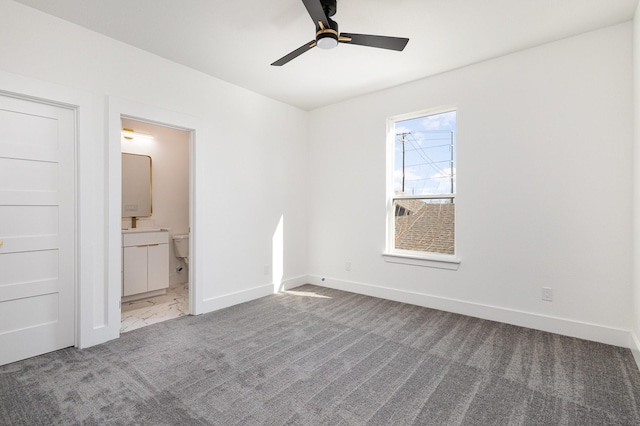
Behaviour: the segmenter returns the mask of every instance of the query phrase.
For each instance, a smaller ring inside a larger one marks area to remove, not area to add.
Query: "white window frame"
[[[457,270],[462,260],[457,256],[457,220],[455,221],[454,242],[454,255],[431,252],[427,252],[397,249],[395,247],[395,200],[402,199],[453,199],[456,205],[457,194],[419,195],[396,195],[394,190],[395,148],[395,126],[397,122],[454,111],[456,112],[456,128],[458,124],[458,108],[454,105],[450,105],[387,118],[387,170],[386,179],[387,183],[386,190],[387,219],[386,234],[386,247],[382,255],[386,262],[429,267],[444,269]]]

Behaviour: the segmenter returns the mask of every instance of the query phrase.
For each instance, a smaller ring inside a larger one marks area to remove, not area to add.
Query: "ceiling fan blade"
[[[341,33],[339,41],[345,43],[365,46],[401,51],[405,48],[409,40],[408,38],[403,38],[383,36],[348,33]]]
[[[281,66],[285,64],[306,52],[312,48],[316,46],[316,41],[312,40],[299,48],[286,55],[280,59],[271,64],[273,66]]]
[[[321,21],[325,28],[330,28],[329,22],[322,5],[320,0],[302,0],[308,12],[316,27],[317,28],[321,27],[319,24]]]

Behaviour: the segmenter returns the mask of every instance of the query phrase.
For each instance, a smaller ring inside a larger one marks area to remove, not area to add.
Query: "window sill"
[[[458,270],[461,260],[454,255],[438,254],[418,254],[394,252],[393,253],[385,252],[382,255],[386,262],[418,266],[452,270]]]

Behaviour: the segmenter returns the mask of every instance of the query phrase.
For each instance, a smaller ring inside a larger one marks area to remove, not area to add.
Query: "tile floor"
[[[187,282],[168,287],[166,295],[160,296],[123,303],[121,307],[121,327],[120,332],[123,333],[149,325],[189,314],[188,301],[188,295],[189,287]]]

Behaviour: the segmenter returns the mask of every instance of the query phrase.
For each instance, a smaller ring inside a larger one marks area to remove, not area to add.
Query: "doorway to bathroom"
[[[189,250],[190,220],[190,131],[121,116],[122,188],[122,210],[123,274],[120,334],[132,330],[189,314]],[[144,211],[139,203],[148,204]]]

